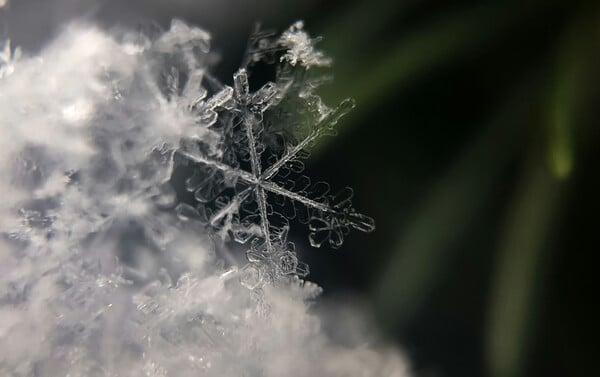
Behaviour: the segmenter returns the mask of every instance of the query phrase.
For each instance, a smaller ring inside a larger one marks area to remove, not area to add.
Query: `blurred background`
[[[121,25],[130,27],[154,21],[166,27],[174,16],[205,28],[215,36],[213,45],[222,57],[216,73],[227,83],[239,64],[254,22],[280,31],[301,18],[311,34],[324,36],[319,46],[334,58],[334,81],[321,91],[330,105],[348,96],[357,99],[357,109],[339,124],[339,136],[321,141],[308,162],[307,173],[312,177],[329,181],[333,188],[354,187],[356,208],[377,219],[377,230],[371,234],[352,233],[341,250],[311,249],[300,229],[293,235],[312,271],[310,278],[325,288],[324,298],[360,296],[387,340],[398,342],[410,358],[416,377],[445,376],[589,376],[598,374],[597,294],[595,280],[599,267],[590,261],[599,244],[600,181],[594,178],[600,158],[600,131],[596,124],[600,106],[600,1],[554,0],[455,0],[356,0],[352,1],[152,0],[0,0],[0,36],[10,35],[16,45],[33,52],[56,33],[68,19],[84,17],[110,27]]]

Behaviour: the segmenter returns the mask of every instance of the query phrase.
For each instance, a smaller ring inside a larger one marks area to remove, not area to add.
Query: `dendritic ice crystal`
[[[287,241],[289,220],[296,218],[308,224],[311,246],[319,247],[325,244],[337,249],[342,245],[345,236],[351,228],[366,232],[374,230],[374,220],[354,210],[351,200],[353,193],[349,187],[331,195],[328,185],[324,182],[312,183],[308,177],[302,174],[309,147],[322,136],[334,134],[337,122],[354,107],[354,102],[348,98],[333,108],[328,108],[314,92],[323,79],[318,73],[311,75],[318,68],[331,62],[315,49],[301,22],[297,22],[279,38],[264,32],[256,32],[250,40],[245,65],[233,75],[233,87],[220,85],[215,79],[208,80],[216,93],[207,99],[204,91],[197,93],[191,109],[201,125],[219,133],[221,144],[220,152],[212,155],[202,141],[185,140],[177,153],[192,165],[193,175],[185,181],[186,190],[193,192],[197,206],[182,202],[175,208],[180,218],[196,220],[207,225],[224,238],[230,236],[237,242],[251,245],[247,253],[249,264],[244,267],[245,284],[251,288],[287,275],[307,276],[309,270],[306,264],[297,260],[293,243]],[[169,90],[175,93],[184,92],[205,73],[182,72],[175,67],[166,76]],[[275,66],[274,81],[268,81],[255,91],[250,89],[249,72],[260,64]],[[190,77],[185,85],[180,84],[182,75]]]

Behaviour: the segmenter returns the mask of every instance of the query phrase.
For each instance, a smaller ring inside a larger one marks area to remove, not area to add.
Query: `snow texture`
[[[350,99],[331,109],[313,92],[323,79],[315,72],[330,61],[319,51],[298,22],[280,36],[258,31],[252,36],[243,67],[234,75],[232,86],[224,85],[211,75],[210,34],[175,19],[167,32],[152,28],[136,33],[111,34],[86,24],[72,24],[37,55],[23,54],[7,42],[0,43],[0,171],[1,177],[0,232],[0,375],[7,376],[332,376],[407,376],[405,359],[393,347],[368,347],[370,339],[353,328],[323,328],[321,319],[310,308],[321,288],[301,278],[308,274],[308,266],[298,260],[293,245],[286,239],[291,218],[308,224],[311,245],[339,248],[349,229],[373,231],[373,220],[353,210],[349,188],[332,195],[324,183],[313,184],[301,174],[308,147],[319,137],[333,133],[335,124],[354,106]],[[218,250],[229,248],[230,240],[249,245],[243,265],[224,261]],[[260,64],[275,68],[274,81],[261,82],[252,92],[250,72]],[[179,170],[186,172],[185,189],[194,199],[183,199],[172,177]],[[329,333],[357,334],[341,342]]]

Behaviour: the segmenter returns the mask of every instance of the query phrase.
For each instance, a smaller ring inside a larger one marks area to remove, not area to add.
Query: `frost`
[[[332,194],[325,183],[313,183],[302,174],[310,146],[320,137],[335,133],[334,125],[354,106],[350,99],[331,109],[314,92],[323,79],[308,67],[322,65],[327,61],[298,23],[280,37],[260,31],[252,36],[245,63],[226,86],[211,75],[210,35],[205,31],[176,20],[166,32],[109,34],[90,25],[73,24],[36,56],[21,55],[7,43],[0,44],[0,189],[3,195],[0,207],[0,375],[5,376],[299,376],[405,376],[407,364],[394,348],[364,346],[368,339],[341,344],[330,338],[310,306],[321,288],[300,278],[308,276],[308,266],[297,258],[294,245],[287,239],[291,219],[308,224],[310,244],[339,248],[349,230],[372,231],[374,221],[354,210],[350,188]],[[251,75],[255,64],[272,65],[274,81],[260,82]],[[229,240],[244,244],[246,261],[240,263]],[[177,172],[184,172],[183,187],[178,187]]]

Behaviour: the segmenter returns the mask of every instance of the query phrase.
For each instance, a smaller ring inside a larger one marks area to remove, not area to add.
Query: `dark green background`
[[[349,185],[355,189],[357,208],[377,219],[377,231],[369,235],[353,233],[340,251],[310,249],[301,230],[293,234],[312,270],[310,278],[324,287],[326,298],[351,293],[361,293],[385,337],[404,346],[417,376],[598,376],[596,264],[592,261],[599,245],[598,157],[600,133],[597,126],[599,98],[600,1],[533,0],[445,1],[428,0],[314,1],[216,1],[198,0],[149,1],[15,0],[3,21],[3,33],[10,33],[16,44],[33,51],[57,31],[68,18],[84,16],[108,25],[134,25],[154,20],[166,26],[172,17],[181,17],[214,33],[214,47],[223,54],[217,73],[227,82],[239,64],[248,35],[255,21],[280,30],[303,18],[310,33],[325,37],[320,46],[333,56],[335,81],[322,91],[329,104],[350,96],[357,100],[356,110],[339,124],[340,136],[323,141],[308,162],[308,174],[337,188]]]

